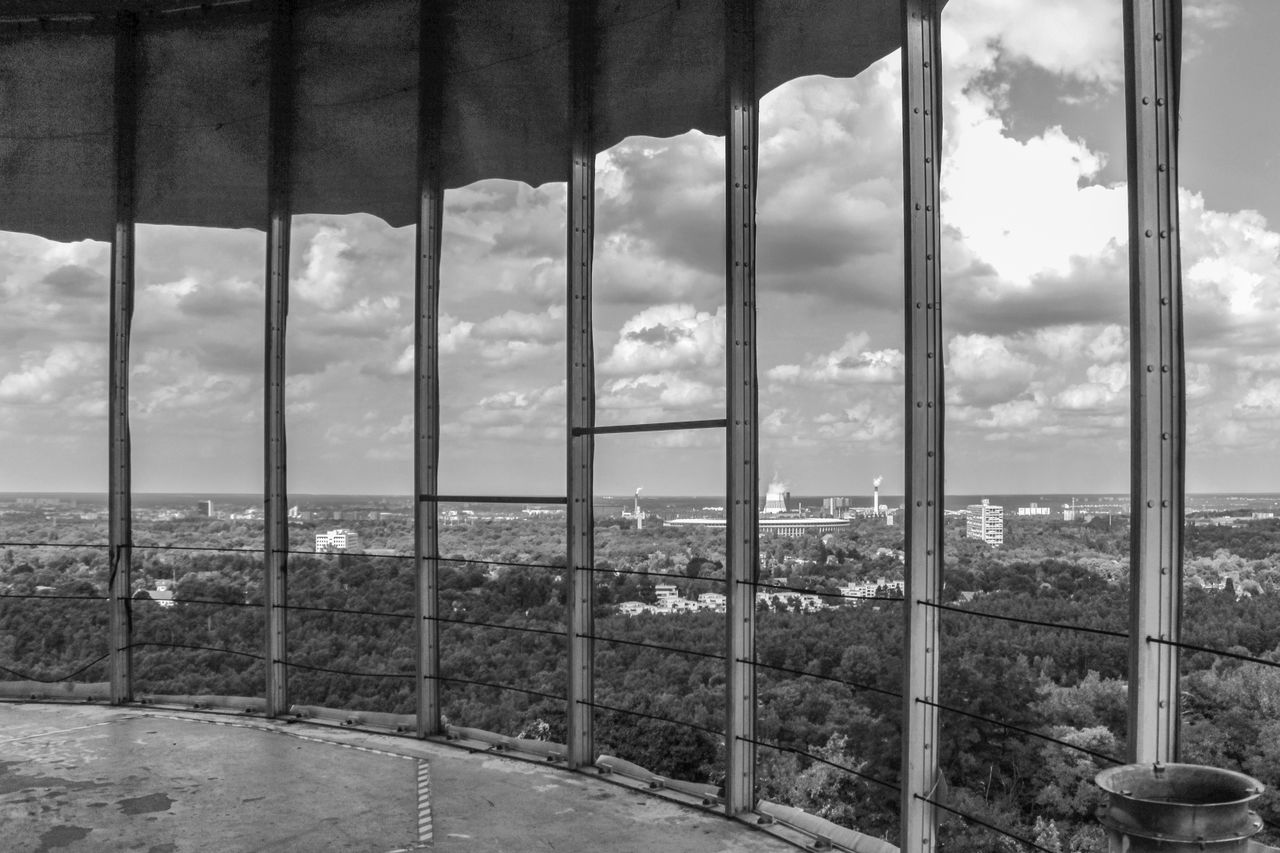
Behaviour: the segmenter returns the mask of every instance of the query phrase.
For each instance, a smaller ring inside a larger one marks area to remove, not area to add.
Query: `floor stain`
[[[149,795],[121,800],[116,803],[123,813],[129,816],[148,813],[167,811],[175,801],[163,793],[155,793]]]
[[[172,843],[165,843],[167,844],[154,845],[148,849],[147,853],[176,853],[177,849],[177,845]]]
[[[98,787],[106,787],[106,783],[78,781],[60,777],[39,775],[33,776],[14,772],[10,768],[20,765],[23,762],[0,761],[0,795],[42,788],[62,789],[68,791],[88,789]]]
[[[34,853],[41,853],[61,847],[66,847],[88,836],[92,829],[71,825],[60,825],[50,829],[40,835],[40,845]]]

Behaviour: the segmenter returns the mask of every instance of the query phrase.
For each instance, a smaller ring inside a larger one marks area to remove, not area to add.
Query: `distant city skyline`
[[[1102,0],[1011,7],[1006,0],[965,0],[944,11],[943,269],[948,491],[953,494],[1124,493],[1129,487],[1127,236],[1120,3]],[[761,489],[775,469],[805,493],[837,495],[882,473],[885,493],[902,492],[903,332],[899,57],[894,53],[851,81],[811,76],[762,96],[758,238]],[[1186,0],[1180,172],[1187,367],[1188,487],[1193,492],[1266,491],[1280,487],[1280,121],[1267,103],[1280,61],[1270,42],[1280,28],[1280,4],[1263,0]],[[564,490],[564,187],[491,180],[447,192],[443,248],[441,492],[556,495]],[[723,140],[690,133],[670,139],[632,138],[597,156],[595,335],[600,424],[723,417]],[[138,228],[138,285],[130,368],[134,485],[140,492],[254,493],[262,482],[262,233],[145,225]],[[369,216],[295,216],[287,361],[289,484],[294,493],[408,494],[412,486],[413,234]],[[0,490],[102,491],[107,477],[107,244],[57,244],[28,235],[0,234]],[[597,491],[624,494],[639,486],[692,495],[720,494],[725,480],[722,434],[704,432],[600,437],[596,444]]]

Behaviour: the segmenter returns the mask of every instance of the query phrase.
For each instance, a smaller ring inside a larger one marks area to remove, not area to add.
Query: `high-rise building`
[[[1003,510],[1002,506],[990,504],[988,499],[983,499],[981,504],[969,505],[967,509],[967,537],[979,539],[994,547],[998,547],[1003,544]]]
[[[214,517],[214,509],[212,501],[208,500],[197,501],[196,508],[196,512],[198,516],[207,517]]]

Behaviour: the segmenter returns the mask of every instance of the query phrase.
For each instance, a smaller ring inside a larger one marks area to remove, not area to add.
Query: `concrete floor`
[[[796,849],[790,844],[739,823],[584,774],[423,741],[327,727],[209,714],[65,704],[0,704],[0,849],[17,853],[56,851],[139,851],[143,853],[371,851],[430,849],[452,853],[533,851],[635,853],[762,853]]]

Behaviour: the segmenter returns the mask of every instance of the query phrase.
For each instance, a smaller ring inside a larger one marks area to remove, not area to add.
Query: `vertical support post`
[[[936,850],[936,808],[925,800],[933,795],[939,774],[936,743],[938,735],[937,709],[927,703],[937,701],[939,612],[933,605],[941,599],[943,571],[943,391],[939,216],[939,157],[941,146],[941,58],[939,42],[940,14],[936,0],[904,0],[902,61],[905,270],[906,432],[907,450],[905,478],[907,509],[905,527],[907,557],[905,600],[901,836],[903,853]]]
[[[727,641],[725,810],[730,816],[754,810],[755,713],[754,645],[755,635],[755,584],[758,579],[758,407],[756,358],[755,245],[755,206],[758,148],[758,116],[755,92],[754,0],[729,0],[727,6],[726,71],[728,130],[726,137],[726,400],[727,404],[726,515]]]
[[[266,714],[274,718],[288,711],[287,670],[287,552],[288,548],[285,411],[285,334],[288,301],[291,213],[290,163],[293,114],[292,68],[293,60],[291,0],[274,0],[270,28],[270,70],[268,204],[266,279],[264,418],[265,445],[264,580],[266,691]]]
[[[1129,761],[1144,763],[1178,760],[1179,682],[1177,640],[1180,635],[1185,424],[1184,373],[1177,184],[1177,122],[1181,32],[1181,0],[1126,0],[1124,6],[1128,169],[1131,336],[1131,493],[1132,497],[1129,714]]]
[[[418,143],[419,215],[416,232],[417,264],[415,278],[415,439],[414,458],[416,601],[417,734],[420,738],[441,733],[438,600],[439,541],[438,536],[438,471],[440,447],[439,376],[439,331],[440,263],[444,191],[441,174],[441,150],[444,82],[445,16],[440,3],[423,4],[420,11]]]
[[[110,694],[113,705],[132,700],[131,595],[131,446],[128,407],[129,356],[135,280],[135,209],[138,25],[136,15],[122,11],[116,19],[115,42],[115,170],[116,212],[111,257],[109,395],[109,550],[110,579],[109,646]]]
[[[594,188],[595,154],[592,123],[593,83],[596,56],[595,0],[574,0],[570,7],[571,101],[571,158],[567,206],[567,404],[568,410],[567,553],[570,582],[568,624],[569,662],[567,760],[570,767],[584,767],[594,763],[594,673],[593,624],[594,589],[593,480],[595,404],[593,335],[591,297],[594,224]]]

